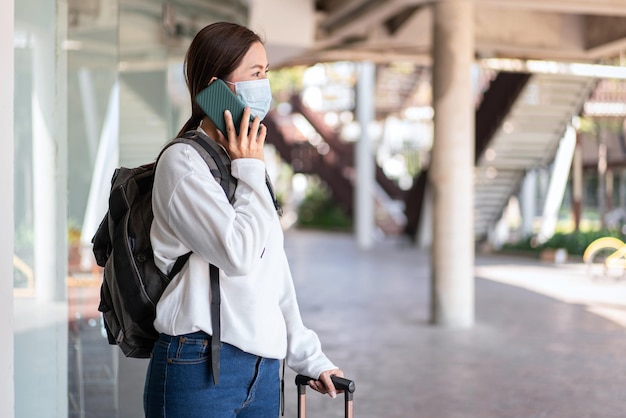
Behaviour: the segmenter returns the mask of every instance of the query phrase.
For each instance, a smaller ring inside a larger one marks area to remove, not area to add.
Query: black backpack
[[[102,313],[109,344],[118,345],[126,357],[149,358],[158,334],[153,326],[157,301],[170,281],[181,269],[191,254],[180,255],[169,274],[164,274],[156,267],[150,240],[150,228],[153,218],[151,202],[153,181],[158,158],[155,162],[135,168],[117,168],[113,176],[109,200],[109,208],[92,240],[94,253],[97,264],[105,269],[98,310]],[[229,157],[219,145],[199,131],[191,131],[167,143],[161,153],[169,146],[181,142],[193,145],[209,166],[212,173],[232,203],[237,181],[231,174]],[[215,266],[211,266],[211,293],[216,287],[218,299],[210,301],[217,304],[217,313],[219,319],[219,271]],[[219,342],[219,320],[217,319],[218,328],[215,333]]]

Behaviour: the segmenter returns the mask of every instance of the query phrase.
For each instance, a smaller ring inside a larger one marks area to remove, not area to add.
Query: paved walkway
[[[552,265],[526,258],[495,256],[476,256],[476,325],[470,330],[445,329],[428,325],[429,295],[429,254],[399,241],[378,242],[371,252],[358,251],[350,235],[292,230],[286,234],[286,249],[290,260],[305,324],[319,333],[326,353],[356,382],[355,416],[359,418],[461,418],[592,417],[605,418],[626,417],[626,282],[592,282],[579,264]],[[343,416],[342,399],[333,400],[308,390],[308,417],[330,418]],[[289,370],[286,385],[286,417],[296,417],[296,393],[292,374]],[[142,385],[124,381],[125,402],[141,402]],[[92,396],[104,395],[101,386]]]
[[[595,283],[586,277],[584,267],[579,264],[551,265],[530,259],[496,256],[476,256],[476,326],[469,330],[445,329],[428,325],[429,273],[428,253],[398,242],[379,243],[371,252],[359,252],[349,235],[294,231],[287,235],[286,246],[292,266],[305,323],[318,332],[328,355],[356,382],[355,416],[362,418],[422,417],[427,418],[626,417],[626,320],[626,283]],[[308,402],[311,417],[341,417],[343,411],[339,403],[313,393]],[[288,394],[288,417],[295,417],[295,394]]]

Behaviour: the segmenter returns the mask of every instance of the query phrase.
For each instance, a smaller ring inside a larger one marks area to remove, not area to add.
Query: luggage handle
[[[331,375],[331,379],[336,389],[344,391],[345,399],[345,418],[353,418],[353,394],[355,390],[355,385],[354,381],[334,375]],[[306,387],[309,381],[315,379],[302,375],[297,375],[295,380],[298,390],[298,417],[305,418],[306,412],[305,413],[306,405]]]

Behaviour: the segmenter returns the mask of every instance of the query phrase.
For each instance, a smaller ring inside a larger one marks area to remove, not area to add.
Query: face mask
[[[272,100],[272,95],[269,80],[268,78],[255,80],[238,82],[226,82],[235,86],[237,97],[242,101],[244,105],[250,107],[253,116],[257,116],[262,120],[264,119],[270,108]]]

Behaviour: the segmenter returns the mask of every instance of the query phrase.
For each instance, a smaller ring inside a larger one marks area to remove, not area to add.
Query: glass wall
[[[221,1],[134,1],[120,0],[119,49],[120,56],[119,73],[120,114],[119,123],[119,164],[132,167],[154,160],[163,144],[175,135],[190,114],[190,102],[182,71],[185,52],[194,35],[205,25],[218,20],[234,21],[245,24],[247,9],[240,1],[225,2]],[[118,369],[116,390],[119,416],[142,416],[142,392],[147,360],[124,358],[116,347]]]
[[[67,11],[64,5],[51,0],[24,0],[15,3],[14,66],[15,81],[14,88],[14,261],[14,323],[15,415],[21,417],[67,416],[67,312],[65,279],[67,268],[66,188],[67,178],[67,96],[67,61],[64,46],[66,39]]]
[[[107,344],[98,308],[102,270],[94,264],[90,241],[106,209],[111,176],[118,165],[136,166],[153,160],[164,143],[176,133],[189,114],[189,100],[182,71],[184,54],[193,36],[206,24],[219,20],[228,20],[245,24],[247,20],[247,1],[143,0],[21,0],[15,2],[14,199],[14,241],[15,389],[17,417],[90,417],[143,416],[141,400],[146,361],[122,358],[118,348]]]
[[[68,14],[68,34],[66,45],[68,56],[68,154],[68,277],[67,281],[68,303],[68,399],[69,417],[117,417],[117,405],[115,393],[116,373],[113,348],[108,345],[103,337],[101,316],[97,310],[101,277],[93,262],[90,240],[105,211],[111,173],[117,164],[117,130],[120,108],[118,89],[119,35],[119,1],[77,1],[70,3]]]

